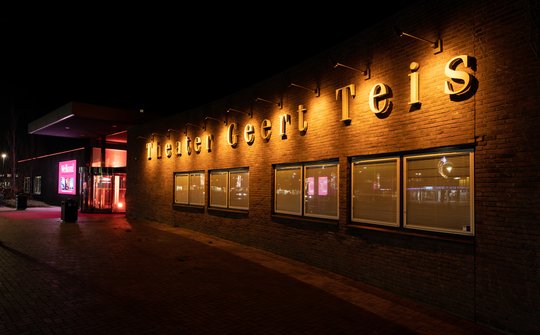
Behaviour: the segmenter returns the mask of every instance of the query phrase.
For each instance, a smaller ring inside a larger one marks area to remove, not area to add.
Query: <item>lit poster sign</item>
[[[58,194],[67,194],[76,195],[76,168],[77,164],[76,160],[67,161],[59,162],[58,181]]]

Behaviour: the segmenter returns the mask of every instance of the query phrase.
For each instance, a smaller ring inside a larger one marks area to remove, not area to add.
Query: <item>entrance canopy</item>
[[[28,124],[28,134],[45,135],[60,137],[77,138],[96,138],[124,132],[130,127],[143,121],[143,114],[136,110],[121,109],[76,102],[71,102],[55,110]]]

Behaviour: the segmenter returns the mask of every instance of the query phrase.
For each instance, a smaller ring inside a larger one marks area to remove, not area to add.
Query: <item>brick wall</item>
[[[451,312],[511,333],[538,333],[539,270],[538,258],[539,242],[539,134],[539,58],[533,46],[539,29],[533,20],[535,7],[527,1],[506,2],[422,1],[395,17],[379,24],[349,40],[249,89],[192,110],[131,129],[129,133],[127,215],[153,220],[200,231],[264,249],[334,271],[415,299],[441,307]],[[400,153],[432,148],[465,145],[475,147],[475,237],[465,238],[400,229],[352,227],[350,220],[350,158],[359,155]],[[316,161],[338,159],[340,179],[339,220],[332,222],[273,216],[273,164]],[[208,170],[249,166],[250,190],[248,213],[173,207],[173,172],[204,170],[208,179]],[[191,138],[214,134],[214,150],[177,156],[156,158],[157,141],[162,147],[183,137],[186,122],[203,125],[205,115],[238,123],[240,133],[238,145],[234,149],[226,143],[226,125],[210,120],[205,131],[189,125],[186,132]],[[457,55],[470,55],[476,60],[474,93],[464,99],[452,100],[443,91],[445,64]],[[393,107],[382,119],[370,112],[367,96],[375,83],[386,83],[391,89]],[[409,106],[409,64],[414,61],[420,64],[420,108]],[[350,101],[350,124],[341,121],[341,100],[336,100],[336,88],[356,84],[356,97]],[[427,39],[443,38],[443,52],[435,55],[427,43],[394,35],[393,24]],[[332,68],[329,59],[361,69],[370,66],[372,78],[366,81],[360,73],[342,67]],[[285,113],[292,115],[285,140],[279,137],[279,115]],[[260,124],[265,118],[272,121],[272,137],[266,142],[260,138]],[[255,126],[255,142],[250,145],[243,141],[242,131],[247,122]],[[306,108],[307,132],[299,133],[297,109],[300,104]],[[137,137],[149,137],[156,132],[151,161],[146,158],[145,141]],[[287,85],[291,82],[310,87],[320,87],[321,95]],[[265,102],[254,102],[256,97],[283,102],[283,109]],[[252,117],[236,112],[226,113],[228,108],[254,113]],[[166,137],[169,127],[177,130]]]

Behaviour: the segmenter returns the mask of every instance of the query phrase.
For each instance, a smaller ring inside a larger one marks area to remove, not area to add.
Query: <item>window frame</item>
[[[234,169],[228,170],[227,194],[227,208],[242,210],[249,210],[249,169],[244,169],[240,168],[242,169]],[[247,206],[241,206],[231,205],[231,189],[232,191],[231,182],[232,174],[234,173],[246,173],[247,175],[248,188],[247,201]]]
[[[306,218],[314,218],[327,219],[335,221],[339,220],[340,210],[339,201],[340,203],[340,180],[339,161],[335,159],[311,162],[303,162],[287,164],[277,164],[273,165],[274,174],[273,197],[273,214],[282,214]],[[306,172],[308,168],[317,167],[322,167],[324,166],[331,166],[336,168],[337,189],[336,190],[336,215],[330,215],[306,213],[306,195],[307,193]],[[299,200],[300,204],[300,212],[295,212],[285,211],[276,209],[276,203],[277,199],[276,194],[277,181],[276,180],[277,176],[276,172],[280,170],[292,169],[294,168],[300,168],[301,176],[300,180],[301,186],[300,184],[301,195]]]
[[[303,212],[303,216],[307,217],[311,217],[328,219],[339,220],[339,180],[340,182],[339,175],[339,162],[333,163],[313,163],[305,164],[303,170],[303,179],[304,183],[303,192],[303,206],[302,208]],[[336,177],[338,182],[337,181],[336,210],[336,216],[331,215],[317,214],[307,214],[306,211],[306,199],[305,201],[306,193],[306,189],[307,185],[305,181],[307,177],[306,169],[314,167],[323,167],[326,166],[335,166],[337,175]]]
[[[208,203],[208,207],[212,209],[220,209],[245,211],[249,210],[250,187],[249,186],[250,181],[249,168],[247,167],[243,167],[241,168],[219,169],[209,171],[209,177],[208,188],[209,190],[208,195],[209,199]],[[231,193],[231,173],[242,173],[240,172],[247,173],[248,183],[248,189],[247,200],[248,204],[246,207],[242,206],[233,206],[230,199]],[[211,192],[212,184],[212,174],[226,174],[226,187],[225,185],[226,192],[225,199],[226,205],[212,203],[212,190]]]
[[[192,176],[197,175],[202,177],[205,183],[204,187],[202,189],[203,195],[202,199],[206,199],[206,180],[204,171],[189,171],[185,172],[174,172],[173,177],[173,205],[185,206],[204,207],[206,203],[194,203],[191,201],[192,195],[191,184]],[[187,202],[183,202],[177,201],[176,194],[176,189],[177,185],[176,181],[178,176],[187,176]]]
[[[454,151],[436,152],[432,153],[403,155],[403,160],[403,209],[402,213],[403,223],[403,227],[407,229],[411,229],[445,233],[457,235],[475,236],[474,201],[474,150],[456,150]],[[470,231],[465,230],[461,231],[453,229],[439,228],[428,226],[423,226],[411,224],[407,224],[407,161],[413,159],[448,156],[446,157],[457,156],[464,156],[468,154],[469,164],[469,189],[470,193],[469,198],[469,221]]]
[[[37,195],[41,195],[41,190],[42,176],[34,176],[34,179],[32,187],[33,194]]]
[[[303,179],[304,173],[302,165],[285,165],[280,167],[276,166],[274,168],[274,213],[302,216],[303,214],[303,206],[304,188],[303,183],[304,185]],[[277,170],[292,170],[294,169],[298,169],[300,173],[299,188],[301,193],[299,197],[298,202],[299,211],[295,212],[283,210],[279,210],[276,208],[277,204],[276,188],[277,186]]]

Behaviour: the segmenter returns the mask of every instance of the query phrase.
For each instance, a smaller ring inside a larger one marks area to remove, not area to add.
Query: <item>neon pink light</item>
[[[318,178],[318,195],[320,196],[324,196],[328,195],[328,177],[324,176],[322,176]]]
[[[315,194],[314,189],[314,177],[309,177],[307,178],[308,194],[309,196],[313,196]]]
[[[76,160],[67,161],[59,162],[58,179],[58,194],[65,194],[76,195],[76,184],[77,164]]]

